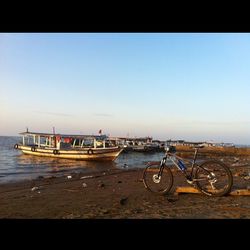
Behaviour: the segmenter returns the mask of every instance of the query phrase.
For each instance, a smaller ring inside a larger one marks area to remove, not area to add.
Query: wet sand
[[[142,175],[143,169],[123,170],[117,169],[113,169],[108,171],[98,173],[78,174],[71,174],[72,178],[68,179],[67,176],[52,178],[40,178],[30,181],[25,181],[0,185],[0,218],[30,218],[87,219],[91,218],[95,219],[104,218],[110,219],[123,218],[155,219],[156,218],[200,219],[235,218],[250,218],[250,196],[237,196],[209,197],[202,194],[181,194],[177,195],[174,193],[176,186],[188,186],[183,176],[178,172],[174,171],[174,185],[169,195],[159,196],[146,190],[142,181]],[[233,190],[237,189],[250,188],[249,174],[250,170],[250,158],[223,157],[222,160],[230,166],[234,176],[234,181]]]

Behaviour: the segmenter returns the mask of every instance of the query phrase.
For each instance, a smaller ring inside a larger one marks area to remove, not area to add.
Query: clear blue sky
[[[32,131],[51,132],[54,125],[57,133],[71,133],[96,134],[100,128],[104,133],[116,136],[152,136],[157,139],[182,139],[194,141],[198,140],[250,144],[250,34],[168,33],[61,33],[7,34],[1,33],[0,38],[0,135],[16,135],[27,127]]]

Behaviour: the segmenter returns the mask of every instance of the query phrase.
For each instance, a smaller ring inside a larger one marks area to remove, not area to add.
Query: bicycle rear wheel
[[[173,185],[173,177],[172,173],[170,169],[164,165],[161,168],[160,164],[156,165],[155,164],[151,164],[146,167],[143,174],[143,182],[146,188],[152,192],[155,193],[160,194],[164,194],[168,193]]]
[[[197,188],[202,192],[207,195],[212,196],[222,196],[228,194],[231,190],[233,183],[233,179],[232,174],[229,168],[223,163],[219,161],[207,161],[202,164],[198,166],[195,172],[195,180]]]

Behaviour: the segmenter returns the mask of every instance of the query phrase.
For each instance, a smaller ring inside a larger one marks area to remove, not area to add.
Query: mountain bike
[[[222,196],[228,194],[231,190],[233,183],[233,177],[231,172],[227,165],[220,161],[215,160],[211,160],[205,161],[200,164],[196,162],[199,148],[204,147],[202,145],[194,147],[194,155],[193,160],[188,160],[176,155],[176,149],[173,145],[166,148],[166,154],[160,162],[149,162],[146,167],[143,173],[143,182],[146,188],[152,192],[159,194],[167,194],[171,189],[173,185],[173,176],[170,165],[165,163],[172,162],[174,166],[182,172],[186,178],[186,181],[193,186],[203,193],[209,196]],[[192,165],[190,170],[187,168],[187,164]]]

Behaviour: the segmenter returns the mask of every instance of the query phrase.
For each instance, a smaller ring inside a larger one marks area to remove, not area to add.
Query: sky
[[[15,135],[26,130],[38,132],[51,132],[54,126],[57,133],[84,134],[97,134],[100,128],[106,134],[113,136],[151,136],[155,139],[166,140],[210,141],[240,144],[250,144],[250,34],[246,33],[15,33],[0,33],[0,135]]]

